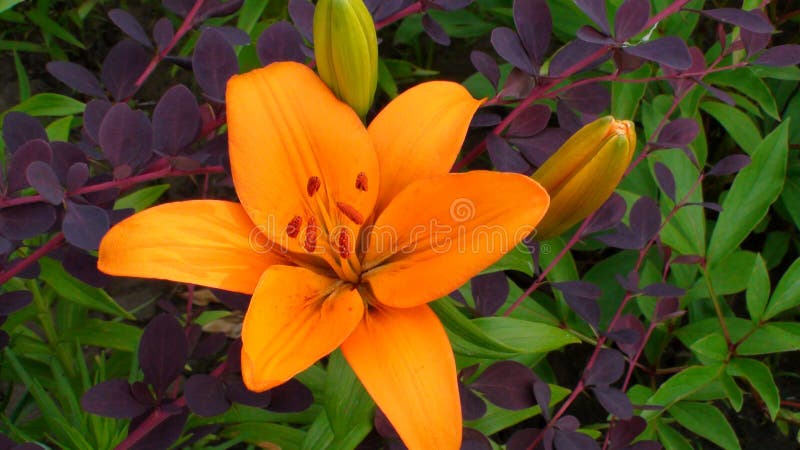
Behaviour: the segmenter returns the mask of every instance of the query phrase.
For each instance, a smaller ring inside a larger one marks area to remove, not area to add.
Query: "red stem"
[[[185,171],[167,167],[152,171],[128,178],[100,183],[79,188],[67,193],[67,196],[79,195],[111,189],[116,188],[123,190],[140,183],[166,177],[186,176],[200,174],[207,174],[224,173],[224,168],[220,166],[209,166],[203,168]],[[0,209],[32,203],[41,202],[45,199],[39,194],[30,196],[0,200]]]
[[[135,82],[136,88],[141,87],[157,66],[169,53],[183,36],[192,28],[194,20],[203,4],[205,0],[196,0],[193,6],[186,16],[168,44],[154,55],[149,64]]]
[[[43,245],[9,269],[0,273],[0,285],[5,283],[31,265],[39,259],[60,246],[64,241],[64,237],[63,233],[59,232]]]
[[[416,2],[384,19],[374,24],[377,31],[389,25],[410,15],[418,13],[423,11],[422,2],[417,0]]]

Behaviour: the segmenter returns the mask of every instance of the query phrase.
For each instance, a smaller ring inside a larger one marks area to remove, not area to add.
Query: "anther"
[[[338,236],[337,245],[337,249],[341,258],[346,259],[350,257],[350,241],[349,237],[348,230],[342,229]]]
[[[309,197],[313,196],[319,189],[321,185],[321,181],[319,177],[313,176],[308,179],[307,186],[307,193]]]
[[[291,238],[296,238],[299,233],[302,222],[302,218],[299,216],[294,216],[291,220],[286,227],[286,231],[287,235]]]
[[[357,175],[355,185],[356,189],[367,192],[368,188],[368,180],[366,174],[363,172],[361,172]]]
[[[364,219],[362,215],[352,206],[346,203],[341,202],[337,202],[336,204],[339,210],[346,216],[355,223],[359,225],[363,223]]]
[[[308,219],[308,225],[306,229],[305,239],[303,245],[306,251],[310,253],[315,251],[318,235],[319,230],[316,223],[316,220],[313,216]]]

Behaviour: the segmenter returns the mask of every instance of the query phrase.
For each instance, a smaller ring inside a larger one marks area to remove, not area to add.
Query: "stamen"
[[[294,216],[290,222],[286,225],[286,231],[287,235],[291,238],[296,238],[299,233],[302,222],[302,218],[299,216]]]
[[[310,253],[314,252],[316,247],[319,229],[316,224],[316,220],[313,216],[308,219],[308,225],[306,229],[305,239],[303,245],[306,251]]]
[[[363,172],[361,172],[357,175],[355,185],[356,189],[367,192],[368,188],[368,180],[366,174]]]
[[[355,223],[361,225],[364,221],[363,216],[352,206],[346,203],[341,202],[337,202],[336,204],[340,211],[351,220]]]
[[[308,179],[307,186],[307,193],[309,197],[313,196],[319,189],[321,185],[321,181],[319,177],[313,176]]]
[[[337,249],[342,259],[346,259],[350,257],[350,241],[348,231],[347,229],[342,229],[339,234],[337,244]]]

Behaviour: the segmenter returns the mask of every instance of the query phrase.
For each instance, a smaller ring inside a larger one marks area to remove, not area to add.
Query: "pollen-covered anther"
[[[304,249],[310,253],[315,251],[317,242],[319,230],[316,220],[313,216],[308,219],[308,226],[306,227],[305,238],[303,244]]]
[[[368,180],[366,174],[363,172],[361,172],[357,175],[355,185],[356,189],[367,192],[368,188]]]
[[[336,244],[337,249],[341,258],[346,259],[350,257],[350,237],[347,229],[343,229],[339,232]]]
[[[339,210],[352,221],[359,225],[364,223],[364,219],[361,213],[352,206],[346,203],[342,202],[337,202],[336,204]]]
[[[313,196],[319,189],[321,185],[321,181],[319,177],[315,176],[311,176],[308,180],[307,185],[307,193],[309,197]]]
[[[302,218],[299,216],[294,216],[291,220],[286,227],[286,231],[287,235],[291,238],[296,238],[299,234],[302,223]]]

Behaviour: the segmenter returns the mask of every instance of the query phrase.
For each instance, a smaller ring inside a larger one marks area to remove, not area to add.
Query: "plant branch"
[[[0,273],[0,286],[20,273],[39,259],[60,246],[64,241],[64,237],[63,233],[59,232],[43,245],[7,270]]]
[[[422,1],[416,1],[407,7],[391,15],[390,16],[375,23],[376,30],[379,30],[397,21],[401,20],[406,17],[423,11]]]

